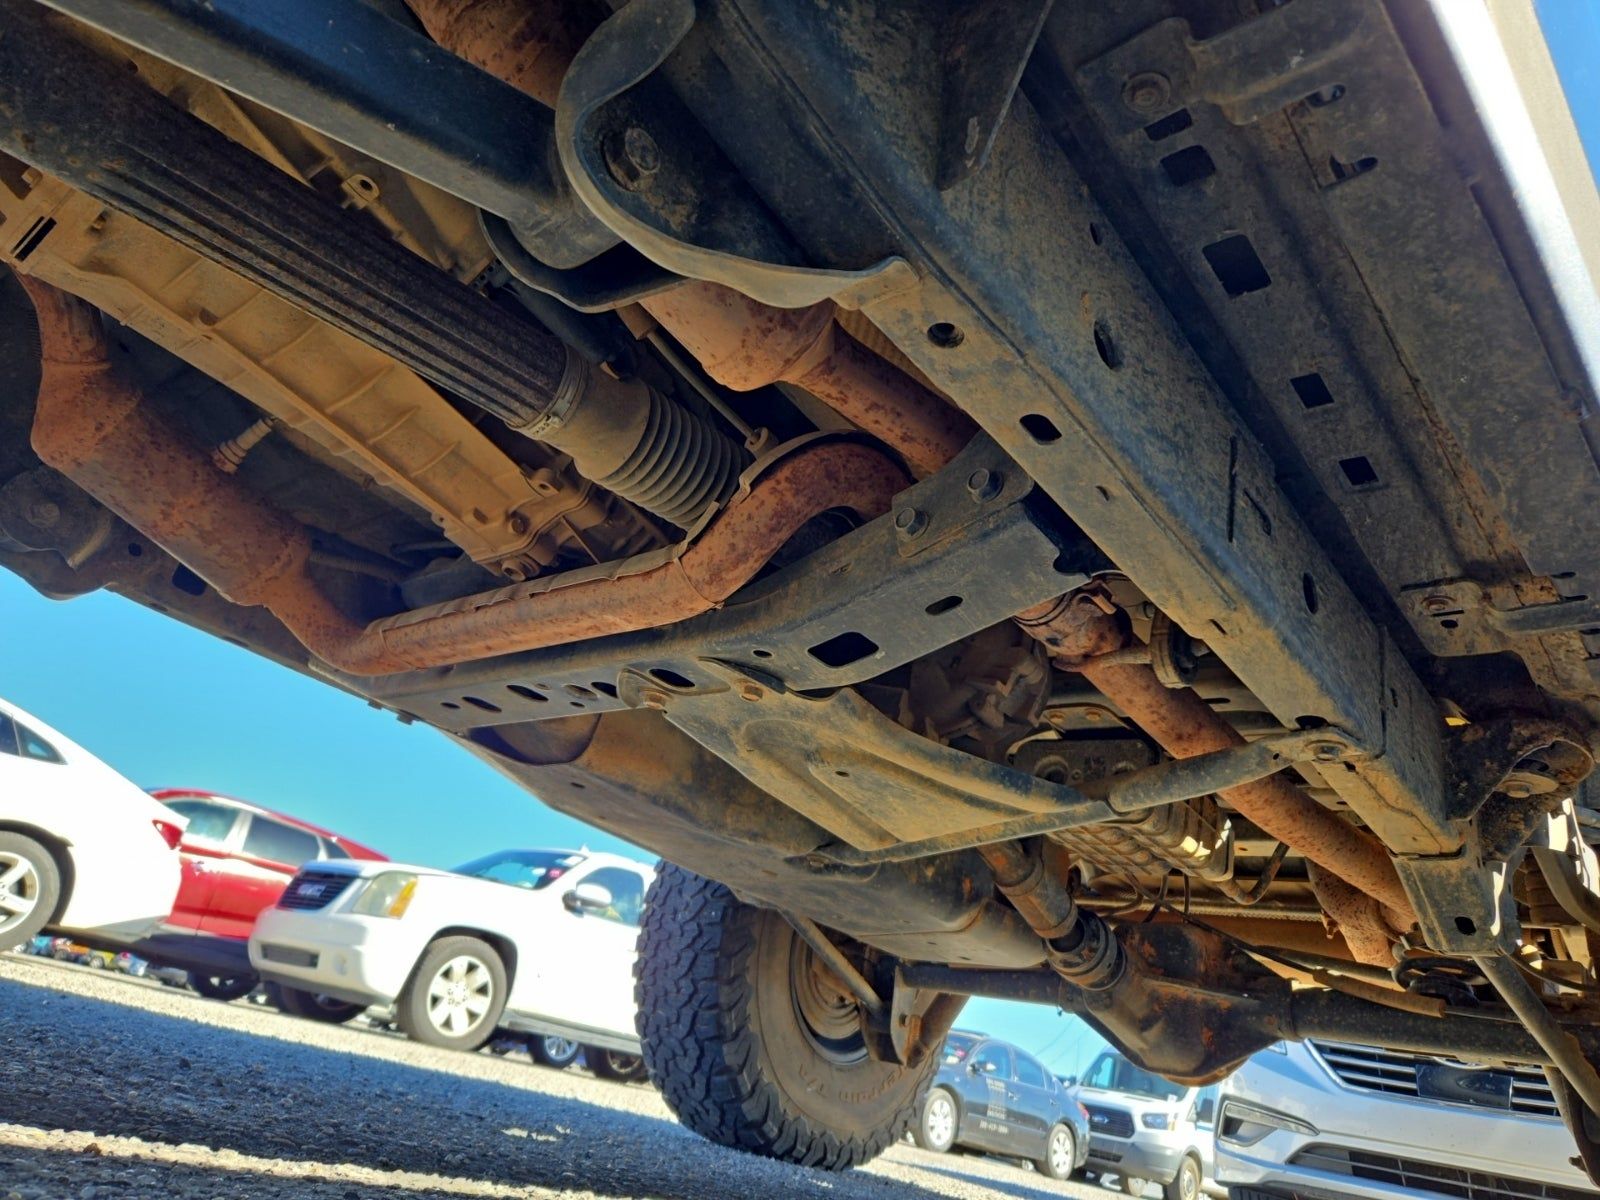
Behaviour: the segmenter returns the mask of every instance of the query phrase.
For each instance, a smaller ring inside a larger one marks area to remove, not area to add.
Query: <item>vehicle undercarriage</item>
[[[1599,813],[1583,799],[1600,723],[1600,483],[1593,426],[1594,296],[1574,229],[1600,218],[1592,182],[1568,171],[1576,137],[1526,14],[1396,0],[1086,5],[633,0],[612,10],[571,0],[0,0],[0,562],[53,598],[106,588],[444,731],[544,800],[669,859],[640,969],[646,1058],[689,1126],[764,1154],[848,1166],[896,1136],[964,995],[1034,999],[1082,1015],[1139,1063],[1179,1080],[1211,1081],[1274,1040],[1318,1036],[1546,1068],[1589,1171],[1600,1170]],[[779,1136],[753,1117],[771,1078],[747,1079],[743,1116],[694,1091],[682,1017],[740,979],[794,999],[782,1029],[729,1002],[721,1064],[756,1027],[770,1075],[795,1070],[829,1100]],[[1484,101],[1503,45],[1517,52],[1518,103]]]

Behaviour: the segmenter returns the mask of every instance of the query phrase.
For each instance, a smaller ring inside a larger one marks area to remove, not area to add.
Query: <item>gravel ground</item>
[[[839,1175],[791,1167],[712,1146],[680,1128],[653,1089],[535,1067],[525,1057],[445,1052],[373,1030],[318,1025],[244,1003],[222,1004],[158,985],[43,960],[0,954],[0,1200],[141,1200],[145,1197],[375,1200],[379,1197],[583,1197],[721,1200],[814,1196],[828,1200],[1056,1200],[1061,1196],[1109,1200],[1113,1193],[1091,1185],[1051,1182],[1024,1166],[977,1156],[933,1155],[902,1144],[866,1168]]]

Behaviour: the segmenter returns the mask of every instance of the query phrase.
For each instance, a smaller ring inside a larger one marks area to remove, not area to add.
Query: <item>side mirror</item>
[[[1214,1098],[1206,1097],[1199,1104],[1196,1118],[1197,1124],[1204,1126],[1214,1125],[1217,1105]]]
[[[598,910],[608,908],[613,904],[611,891],[602,885],[584,882],[577,885],[563,894],[563,904],[570,911],[576,913],[588,910]]]

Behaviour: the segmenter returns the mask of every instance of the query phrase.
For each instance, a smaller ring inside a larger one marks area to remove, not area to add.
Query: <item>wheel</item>
[[[1120,1176],[1122,1192],[1131,1197],[1142,1197],[1149,1184],[1148,1180],[1136,1177]]]
[[[507,982],[503,963],[496,951],[484,941],[466,935],[441,938],[428,947],[397,1003],[397,1019],[403,1031],[413,1039],[430,1045],[475,1051],[494,1033],[507,998]]]
[[[582,1048],[577,1042],[562,1037],[534,1035],[529,1037],[527,1043],[530,1055],[537,1063],[557,1069],[565,1069],[576,1061]]]
[[[259,981],[254,975],[229,976],[208,975],[202,972],[190,971],[188,975],[189,987],[206,998],[224,1001],[230,1001],[242,998],[254,990]]]
[[[1052,1179],[1063,1180],[1070,1178],[1075,1165],[1076,1149],[1075,1135],[1070,1127],[1064,1124],[1057,1124],[1051,1128],[1044,1157],[1035,1161],[1036,1169],[1042,1174]],[[1183,1200],[1194,1200],[1193,1196],[1186,1196]]]
[[[872,1159],[907,1132],[919,1111],[922,1095],[939,1064],[935,1054],[914,1068],[869,1059],[856,1002],[813,967],[812,954],[780,914],[743,904],[724,886],[664,863],[647,895],[635,969],[638,1024],[647,1071],[683,1125],[711,1141],[768,1157],[829,1169],[844,1169]]]
[[[920,1119],[912,1128],[912,1136],[917,1145],[924,1149],[940,1153],[948,1152],[954,1145],[957,1128],[957,1112],[955,1102],[951,1094],[942,1087],[935,1087],[929,1091],[923,1104]]]
[[[60,870],[51,852],[35,840],[16,833],[0,833],[0,945],[8,946],[28,943],[52,919],[60,898]]]
[[[642,1056],[587,1046],[583,1050],[586,1062],[592,1072],[598,1077],[621,1082],[638,1082],[647,1078],[647,1070]]]
[[[1191,1156],[1186,1156],[1182,1161],[1178,1172],[1174,1179],[1163,1187],[1164,1200],[1199,1200],[1202,1182],[1202,1170],[1198,1161]]]
[[[325,995],[279,985],[271,1000],[282,1012],[301,1018],[331,1024],[340,1024],[350,1020],[365,1010],[365,1005],[341,1001]]]

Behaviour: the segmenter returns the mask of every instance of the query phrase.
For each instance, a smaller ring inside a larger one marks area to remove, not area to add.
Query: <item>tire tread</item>
[[[762,1071],[756,1031],[750,1018],[753,996],[750,970],[761,911],[736,899],[728,887],[664,862],[647,895],[635,969],[638,1028],[649,1075],[684,1126],[715,1143],[798,1164],[839,1171],[869,1161],[906,1134],[919,1114],[924,1088],[916,1087],[888,1121],[866,1134],[845,1137],[785,1105],[782,1090]]]

